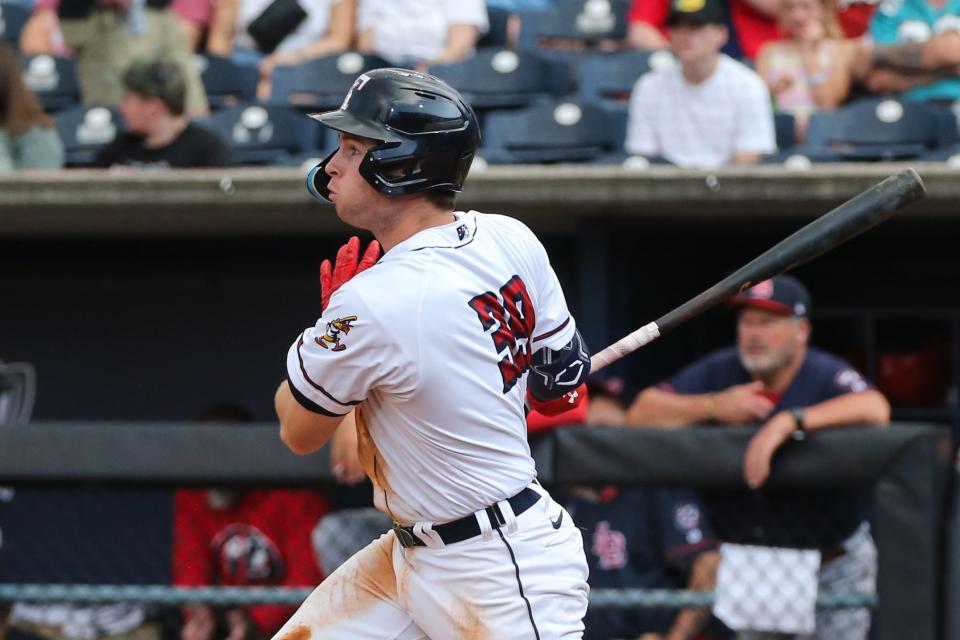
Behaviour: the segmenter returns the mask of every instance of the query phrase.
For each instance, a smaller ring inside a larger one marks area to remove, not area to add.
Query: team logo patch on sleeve
[[[330,349],[333,351],[342,351],[347,348],[341,341],[342,336],[348,334],[352,328],[352,323],[357,320],[357,316],[352,315],[343,317],[337,318],[327,323],[325,332],[322,336],[314,338],[315,342],[324,349]]]
[[[838,372],[835,377],[835,382],[839,387],[847,389],[851,392],[861,392],[867,390],[869,386],[860,373],[853,369],[847,368]]]

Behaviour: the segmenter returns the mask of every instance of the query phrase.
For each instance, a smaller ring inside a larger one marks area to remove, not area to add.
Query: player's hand
[[[545,401],[537,400],[534,395],[527,390],[527,403],[530,408],[545,416],[556,416],[576,408],[583,402],[587,395],[587,388],[585,382],[573,390],[556,399]]]
[[[763,384],[760,380],[754,382],[733,386],[722,392],[715,394],[713,410],[715,419],[725,424],[740,424],[761,422],[769,416],[775,405],[770,399],[758,394],[763,388]]]
[[[330,467],[337,482],[344,484],[355,484],[365,479],[365,473],[359,460],[358,439],[355,421],[352,416],[345,419],[336,430],[331,440]]]
[[[214,634],[216,623],[212,608],[206,605],[191,605],[186,608],[187,620],[181,630],[181,640],[211,640]]]
[[[333,293],[357,274],[372,266],[378,260],[381,248],[377,240],[372,240],[363,254],[360,258],[360,239],[356,236],[352,236],[338,251],[334,266],[326,258],[320,265],[321,295],[321,311],[325,310]]]
[[[744,479],[751,489],[756,489],[763,485],[769,477],[772,458],[781,445],[789,439],[795,430],[796,426],[793,416],[786,412],[779,412],[760,429],[751,439],[748,445],[743,466]]]

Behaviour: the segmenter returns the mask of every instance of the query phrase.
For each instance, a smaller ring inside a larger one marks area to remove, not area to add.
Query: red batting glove
[[[333,293],[354,276],[375,264],[378,260],[381,248],[377,240],[371,241],[362,257],[358,260],[360,241],[358,237],[353,236],[338,250],[334,267],[327,258],[321,263],[320,270],[321,292],[321,311],[325,310]]]
[[[580,406],[587,396],[587,388],[585,382],[572,391],[565,394],[559,398],[546,401],[537,400],[528,390],[527,395],[527,402],[530,409],[543,415],[553,417],[573,410]]]

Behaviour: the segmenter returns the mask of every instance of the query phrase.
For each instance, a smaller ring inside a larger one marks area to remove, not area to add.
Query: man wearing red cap
[[[890,405],[883,395],[864,380],[862,375],[841,359],[808,346],[810,334],[810,295],[796,278],[780,276],[761,283],[733,299],[732,304],[740,308],[737,323],[737,345],[711,353],[688,366],[670,380],[640,392],[628,411],[628,425],[676,428],[699,424],[762,425],[749,442],[743,464],[744,480],[751,489],[759,489],[769,477],[771,461],[777,450],[791,438],[803,438],[806,432],[852,424],[883,425],[889,421]],[[877,553],[864,518],[868,500],[859,492],[832,489],[788,496],[763,492],[725,499],[713,521],[722,539],[755,545],[820,549],[822,558],[820,585],[822,591],[872,591],[875,583]],[[817,611],[817,638],[865,638],[870,625],[868,610]],[[728,528],[720,516],[731,520]]]

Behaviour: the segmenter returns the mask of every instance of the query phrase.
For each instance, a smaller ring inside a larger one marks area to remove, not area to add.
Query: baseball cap
[[[679,23],[689,23],[701,25],[715,24],[720,25],[727,25],[726,11],[722,0],[671,0],[670,8],[666,22],[667,26],[673,26]]]
[[[809,317],[811,305],[810,295],[802,283],[794,277],[788,276],[777,276],[771,279],[763,281],[728,300],[731,306],[741,307],[746,306],[763,309],[785,315],[791,315],[797,317]]]
[[[137,94],[150,98],[158,98],[164,102],[172,113],[179,115],[184,111],[186,92],[186,80],[183,72],[177,63],[167,60],[140,59],[132,63],[124,72],[122,81],[125,88]]]

